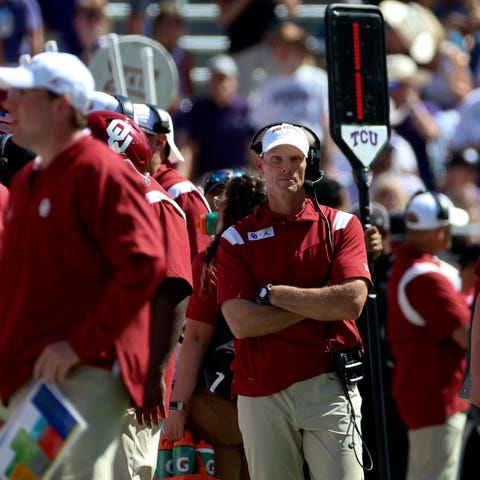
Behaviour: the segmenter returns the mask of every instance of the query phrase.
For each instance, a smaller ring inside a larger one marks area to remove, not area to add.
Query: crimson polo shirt
[[[157,243],[157,247],[161,249],[167,259],[166,270],[166,277],[183,279],[192,286],[192,268],[190,260],[190,248],[185,216],[183,211],[160,184],[153,178],[149,176],[149,184],[146,188],[146,197],[153,209],[156,216],[160,223],[162,230],[162,236]]]
[[[4,241],[0,263],[0,395],[4,401],[31,376],[34,362],[47,344],[65,339],[69,341],[83,364],[92,364],[114,348],[120,364],[124,382],[135,403],[142,404],[150,335],[150,301],[158,284],[166,275],[166,257],[157,244],[162,241],[162,231],[152,209],[145,200],[145,191],[139,185],[137,176],[118,155],[101,142],[87,136],[71,144],[58,155],[47,168],[34,172],[32,161],[14,176],[10,191],[10,206],[6,216]],[[126,335],[127,327],[135,336]]]
[[[216,288],[216,272],[215,261],[205,273],[203,273],[204,263],[206,255],[205,249],[197,255],[192,263],[192,267],[194,287],[192,294],[190,298],[186,314],[187,318],[214,326],[217,321],[218,312]]]
[[[464,296],[455,289],[447,274],[443,272],[438,261],[433,256],[408,245],[402,245],[397,249],[388,284],[387,303],[388,312],[387,323],[387,336],[395,362],[392,381],[392,394],[405,425],[411,430],[444,423],[447,416],[466,410],[469,404],[457,396],[463,381],[466,353],[450,336],[455,330],[469,323],[471,314]],[[414,312],[408,314],[409,306]]]
[[[172,167],[168,164],[162,164],[159,169],[153,176],[158,183],[162,186],[181,208],[185,213],[190,244],[191,262],[197,254],[205,249],[210,245],[211,237],[203,233],[199,227],[201,216],[211,211],[207,201],[194,184],[182,176]]]
[[[159,183],[152,176],[146,177],[135,170],[138,175],[139,183],[145,186],[147,200],[154,212],[155,217],[160,221],[162,236],[155,244],[166,260],[165,278],[174,278],[181,279],[188,283],[191,289],[192,283],[192,270],[190,258],[190,248],[185,216],[182,210]],[[165,404],[169,402],[174,376],[176,355],[172,354],[164,374],[164,379],[166,387]],[[125,337],[135,338],[135,331],[127,329],[124,333]]]
[[[250,215],[225,231],[220,242],[217,257],[217,301],[219,305],[228,299],[239,298],[255,301],[256,292],[260,286],[269,283],[309,288],[322,287],[329,277],[331,285],[355,278],[363,278],[370,282],[364,238],[361,224],[357,217],[322,205],[323,215],[308,196],[302,210],[294,216],[279,215],[270,210],[267,203],[262,204]],[[321,374],[331,367],[331,361],[327,346],[327,339],[331,339],[334,351],[361,348],[361,340],[355,321],[351,320],[328,322],[306,319],[301,322],[269,335],[234,340],[236,355],[232,367],[234,371],[234,392],[245,396],[256,396],[269,395],[280,391],[294,383]],[[330,235],[333,243],[333,259],[326,242]]]

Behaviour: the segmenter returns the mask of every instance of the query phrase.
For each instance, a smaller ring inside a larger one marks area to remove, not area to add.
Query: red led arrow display
[[[362,86],[361,58],[360,45],[360,27],[357,21],[352,24],[353,55],[355,74],[354,72],[355,80],[355,96],[356,112],[357,120],[363,120],[364,116]]]

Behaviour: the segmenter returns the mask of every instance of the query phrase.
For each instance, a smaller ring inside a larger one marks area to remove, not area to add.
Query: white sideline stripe
[[[236,229],[234,227],[230,227],[222,234],[222,238],[224,238],[232,245],[242,245],[245,243],[243,239]]]
[[[336,231],[342,229],[346,227],[350,221],[353,215],[346,212],[340,211],[338,211],[335,217],[333,225],[333,231]]]
[[[149,204],[158,203],[156,202],[166,201],[173,205],[186,222],[186,218],[185,214],[178,204],[173,200],[169,197],[161,192],[157,191],[151,191],[146,193],[146,198],[149,203]]]
[[[203,202],[206,206],[209,212],[211,211],[210,207],[207,200],[204,196],[192,182],[188,181],[184,181],[173,185],[167,191],[170,196],[175,199],[182,194],[196,191],[199,196]]]
[[[436,272],[444,274],[439,267],[432,263],[416,263],[405,272],[398,285],[398,296],[400,309],[408,321],[414,325],[422,327],[426,325],[426,323],[419,313],[412,307],[407,298],[406,289],[407,284],[415,278],[420,275],[432,272]]]

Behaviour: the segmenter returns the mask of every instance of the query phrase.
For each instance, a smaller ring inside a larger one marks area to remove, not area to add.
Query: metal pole
[[[376,459],[378,463],[378,480],[390,480],[390,471],[384,393],[382,359],[380,344],[380,333],[378,322],[376,299],[376,294],[372,287],[368,295],[366,304],[362,314],[366,316],[367,334],[367,338],[368,346],[367,350],[371,380],[371,383],[375,430],[376,454]],[[358,189],[359,197],[360,218],[364,227],[370,226],[369,172],[369,168],[353,169],[354,178]],[[368,255],[369,269],[374,280],[374,260],[373,255],[369,253]]]

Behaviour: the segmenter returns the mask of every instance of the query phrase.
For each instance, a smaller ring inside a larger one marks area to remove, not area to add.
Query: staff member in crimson
[[[210,212],[209,204],[205,197],[193,183],[178,172],[176,166],[180,162],[184,162],[184,158],[174,141],[174,134],[172,118],[168,112],[154,106],[145,104],[134,104],[136,120],[147,136],[152,150],[152,156],[148,171],[156,181],[162,186],[181,208],[185,214],[190,246],[191,258],[192,262],[198,252],[202,251],[210,245],[211,237],[204,234],[198,226],[201,216]]]
[[[88,69],[78,58],[66,53],[46,52],[34,56],[30,62],[16,68],[0,68],[0,87],[8,89],[6,105],[12,117],[12,138],[19,146],[32,149],[39,155],[12,178],[0,263],[0,398],[12,415],[37,378],[57,384],[89,424],[65,456],[54,478],[109,480],[121,478],[113,471],[113,455],[118,446],[121,423],[127,408],[132,402],[140,408],[139,414],[149,422],[157,422],[159,415],[164,414],[164,390],[158,389],[157,403],[150,409],[145,408],[145,379],[148,374],[152,300],[155,290],[167,274],[167,259],[157,246],[162,236],[161,226],[147,202],[136,175],[116,153],[90,135],[84,128],[94,81]],[[164,358],[158,358],[157,366],[163,364],[172,345],[165,345]],[[164,377],[159,367],[158,380]],[[159,338],[168,341],[167,334]]]
[[[145,196],[162,228],[162,236],[155,241],[158,251],[167,259],[165,276],[155,290],[151,320],[151,340],[149,352],[149,365],[145,381],[145,394],[142,408],[128,408],[123,419],[120,446],[115,455],[115,480],[151,480],[155,473],[158,447],[163,416],[157,414],[157,407],[164,402],[168,404],[174,371],[175,355],[172,355],[176,341],[183,325],[186,309],[192,289],[192,279],[189,243],[184,213],[163,188],[146,173],[151,157],[151,152],[148,140],[139,126],[132,120],[121,113],[108,111],[94,111],[87,115],[88,126],[95,138],[104,142],[121,155],[136,174],[138,182],[146,189]],[[131,341],[135,341],[134,333]]]
[[[351,437],[360,422],[361,399],[356,386],[349,383],[343,388],[333,368],[332,352],[361,349],[362,345],[355,321],[360,314],[366,300],[370,279],[361,222],[350,214],[318,204],[303,191],[309,143],[304,129],[290,124],[278,124],[265,129],[258,137],[261,144],[256,160],[256,166],[265,179],[268,199],[250,215],[225,231],[220,241],[218,253],[217,299],[225,318],[235,337],[235,351],[233,389],[238,396],[239,423],[243,438],[251,478],[258,480],[300,480],[303,461],[308,463],[312,478],[363,479],[362,469],[356,458],[362,456],[361,448]]]

